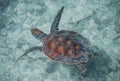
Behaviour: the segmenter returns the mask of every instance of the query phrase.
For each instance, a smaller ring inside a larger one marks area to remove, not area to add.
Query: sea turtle
[[[51,26],[50,34],[48,35],[46,34],[40,30],[36,28],[32,29],[31,28],[32,35],[36,38],[40,40],[42,40],[43,44],[43,47],[38,47],[40,46],[30,48],[30,49],[25,52],[26,53],[21,56],[21,57],[27,55],[27,53],[31,52],[32,51],[37,50],[44,51],[45,55],[46,55],[51,59],[58,62],[61,62],[69,64],[75,65],[79,67],[79,66],[81,67],[80,71],[81,69],[81,73],[84,77],[86,75],[87,67],[86,69],[86,64],[89,60],[90,59],[91,59],[93,55],[92,54],[93,51],[91,49],[91,45],[89,41],[84,37],[78,33],[73,31],[63,30],[59,30],[58,26],[60,21],[61,17],[64,7],[62,7],[58,12]]]

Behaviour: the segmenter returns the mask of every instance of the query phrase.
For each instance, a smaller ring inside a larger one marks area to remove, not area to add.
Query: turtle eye
[[[42,31],[39,31],[41,30],[34,28],[36,29],[32,29],[31,31],[33,35],[37,35],[42,33]]]

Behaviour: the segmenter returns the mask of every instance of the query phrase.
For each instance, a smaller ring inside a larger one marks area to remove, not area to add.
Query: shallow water
[[[120,0],[73,0],[20,0],[0,0],[0,81],[119,81],[120,79]],[[61,7],[61,5],[65,7],[59,27],[60,30],[64,29],[67,30],[72,30],[77,32],[87,38],[95,48],[94,49],[98,54],[99,52],[99,56],[95,57],[94,60],[90,61],[88,64],[88,70],[87,77],[82,77],[79,72],[77,68],[71,65],[68,65],[51,61],[50,59],[45,56],[43,52],[36,51],[34,52],[29,53],[29,54],[18,61],[17,59],[29,48],[35,46],[40,46],[42,45],[41,41],[38,40],[34,38],[31,34],[30,29],[34,28],[38,28],[48,34],[50,33],[50,26],[56,14]]]

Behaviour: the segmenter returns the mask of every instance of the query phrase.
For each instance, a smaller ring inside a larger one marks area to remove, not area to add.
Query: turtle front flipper
[[[64,5],[58,12],[51,26],[51,32],[52,34],[56,32],[58,29],[58,27],[61,17],[64,7]]]
[[[33,51],[41,51],[41,53],[43,48],[38,46],[35,47],[29,48],[25,53],[18,58],[19,59],[20,59],[24,56]]]
[[[46,34],[40,30],[36,28],[35,28],[31,30],[32,35],[36,38],[40,40],[40,39],[43,40],[44,40],[44,38],[48,35]]]

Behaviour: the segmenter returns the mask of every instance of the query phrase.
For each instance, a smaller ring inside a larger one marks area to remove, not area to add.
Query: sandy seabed
[[[120,0],[0,0],[0,81],[120,81]],[[17,59],[25,52],[28,48],[36,46],[41,46],[42,45],[41,41],[38,40],[34,38],[31,34],[30,29],[34,28],[38,28],[48,34],[50,33],[50,27],[53,20],[55,16],[58,11],[63,5],[65,7],[59,27],[60,30],[70,30],[75,31],[87,38],[95,48],[95,51],[99,53],[100,55],[95,58],[90,62],[88,64],[88,70],[87,77],[82,77],[79,72],[74,66],[70,65],[63,64],[51,61],[49,58],[47,58],[43,52],[39,52],[37,51],[29,53],[29,54],[18,61]]]

